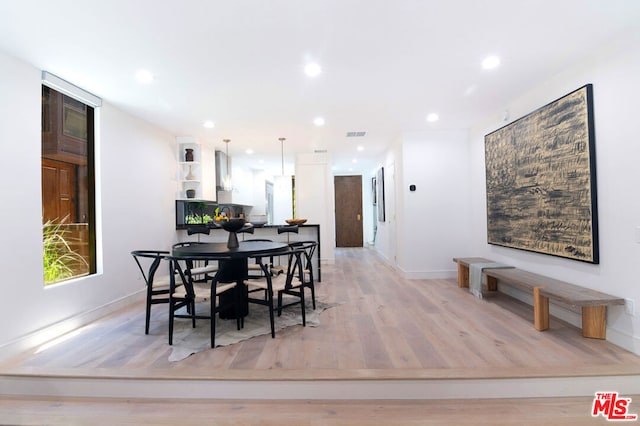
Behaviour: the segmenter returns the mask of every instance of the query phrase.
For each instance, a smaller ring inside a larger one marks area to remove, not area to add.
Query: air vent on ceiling
[[[316,149],[315,148],[314,153],[326,153],[328,152],[327,149]]]
[[[350,131],[346,133],[346,137],[362,137],[366,136],[367,131]]]

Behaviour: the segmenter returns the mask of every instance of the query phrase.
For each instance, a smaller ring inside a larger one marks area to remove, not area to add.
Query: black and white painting
[[[487,193],[487,221],[488,243],[508,247],[573,259],[593,263],[599,263],[598,243],[593,106],[593,94],[592,85],[587,85],[485,136],[486,187]]]

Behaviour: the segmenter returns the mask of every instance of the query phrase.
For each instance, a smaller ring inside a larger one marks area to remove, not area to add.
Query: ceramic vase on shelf
[[[190,162],[194,161],[194,158],[193,149],[189,148],[186,148],[185,151],[185,160],[186,162]]]
[[[189,169],[188,173],[185,177],[185,180],[193,180],[195,179],[195,175],[192,172],[192,167],[193,166],[189,165]]]
[[[193,189],[188,189],[187,188],[186,193],[187,198],[195,198],[195,190]]]

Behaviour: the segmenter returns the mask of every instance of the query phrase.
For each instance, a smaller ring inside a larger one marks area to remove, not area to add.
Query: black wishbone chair
[[[162,304],[169,303],[171,263],[165,257],[170,254],[168,251],[154,250],[136,250],[131,253],[144,279],[146,287],[146,305],[145,328],[145,334],[149,334],[150,319],[151,313],[151,306],[155,304]],[[161,275],[160,270],[163,263],[167,265],[166,275]]]
[[[315,290],[313,268],[313,257],[318,245],[317,241],[297,241],[289,243],[290,246],[296,248],[300,248],[304,251],[303,266],[303,285],[311,290],[313,309],[316,310]]]
[[[219,296],[226,292],[233,292],[234,296],[229,299],[235,308],[237,325],[237,329],[240,330],[241,324],[239,292],[235,291],[236,282],[224,283],[218,281],[219,271],[209,280],[195,282],[190,271],[194,261],[169,257],[177,274],[171,279],[169,331],[169,345],[173,345],[174,318],[188,318],[192,320],[192,327],[196,327],[196,319],[209,319],[211,330],[211,347],[215,348],[215,317],[222,309],[229,308],[218,303]],[[196,302],[210,302],[210,311],[209,315],[197,313]],[[176,313],[182,307],[187,308],[185,313]],[[180,282],[176,281],[177,276]]]
[[[304,255],[304,250],[300,248],[294,248],[290,247],[282,254],[287,256],[288,261],[286,273],[279,273],[273,270],[269,263],[266,263],[272,254],[254,255],[253,258],[263,271],[264,277],[256,279],[249,279],[244,282],[249,287],[249,293],[248,302],[261,305],[268,307],[269,311],[271,331],[272,338],[275,338],[275,327],[274,312],[278,310],[278,316],[280,316],[283,308],[293,305],[300,304],[301,308],[302,322],[303,326],[306,326],[302,259]],[[250,297],[252,290],[261,289],[266,291],[266,298],[254,298]],[[299,299],[294,302],[283,305],[283,294],[294,296]],[[277,295],[277,307],[274,303],[274,295]],[[281,253],[272,253],[278,255]]]
[[[277,229],[277,234],[279,235],[285,233],[287,238],[286,243],[290,245],[290,234],[293,233],[298,234],[299,230],[298,225],[288,225],[284,226],[279,226]],[[271,263],[275,271],[279,273],[284,273],[287,266],[286,264],[282,264],[281,258],[278,256],[278,263],[275,265],[273,259]]]
[[[216,261],[204,260],[197,260],[192,264],[192,268],[188,269],[194,281],[206,281],[212,278],[219,269],[218,265]],[[173,244],[172,248],[175,249],[176,248],[194,245],[199,244],[205,244],[198,242],[191,242],[180,242]]]
[[[217,272],[218,268],[217,262],[213,261],[198,261],[191,270],[191,274],[198,280],[204,280],[211,279],[213,275]],[[187,227],[187,235],[191,236],[193,235],[197,235],[198,239],[197,241],[191,241],[179,242],[173,245],[173,248],[182,247],[200,243],[200,235],[210,235],[210,226],[203,224],[192,224]]]

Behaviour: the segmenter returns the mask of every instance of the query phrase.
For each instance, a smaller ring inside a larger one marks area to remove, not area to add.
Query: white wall
[[[375,249],[390,266],[395,267],[397,263],[397,259],[398,249],[397,244],[398,238],[396,226],[396,209],[402,209],[402,202],[396,203],[396,165],[401,163],[401,140],[394,141],[384,160],[381,165],[384,169],[384,188],[385,210],[385,221],[382,222],[377,219],[377,230],[375,238]],[[399,166],[400,173],[403,167]],[[382,202],[378,199],[378,203]]]
[[[315,154],[309,153],[297,155],[295,168],[296,174],[296,217],[307,219],[309,224],[320,224],[321,249],[320,256],[321,260],[326,263],[335,263],[335,214],[333,180],[329,158],[327,154]]]
[[[636,268],[640,259],[640,245],[637,240],[636,228],[640,225],[640,199],[638,187],[640,172],[637,161],[640,157],[640,144],[638,140],[640,133],[640,93],[637,80],[640,73],[640,30],[635,30],[601,51],[594,51],[591,57],[536,87],[529,89],[524,95],[504,107],[510,110],[511,119],[516,119],[588,83],[593,83],[596,155],[600,264],[596,265],[489,245],[486,242],[486,228],[484,156],[483,136],[507,123],[498,121],[502,111],[495,111],[486,122],[472,130],[470,140],[470,168],[472,175],[472,231],[473,250],[460,250],[460,255],[478,255],[615,295],[635,300],[636,317],[625,314],[622,306],[609,308],[607,339],[640,354],[640,319],[638,309],[640,302],[640,287]]]
[[[469,204],[468,138],[467,131],[457,131],[434,131],[410,133],[403,134],[402,155],[402,172],[396,185],[397,194],[396,198],[402,201],[397,210],[398,232],[398,266],[407,278],[452,278],[452,258],[460,255],[469,240],[470,227]],[[412,192],[408,189],[410,185],[416,185],[416,190]]]
[[[101,208],[103,245],[101,274],[46,288],[43,284],[41,218],[41,71],[0,51],[0,137],[4,154],[0,158],[1,189],[2,199],[0,230],[3,242],[0,246],[0,266],[4,274],[0,286],[3,295],[0,299],[0,319],[5,326],[0,328],[0,346],[20,337],[79,314],[88,312],[143,289],[143,284],[129,252],[134,249],[168,247],[175,236],[173,195],[176,187],[175,145],[173,137],[123,113],[107,103],[100,110],[99,126],[102,130],[99,142]]]

